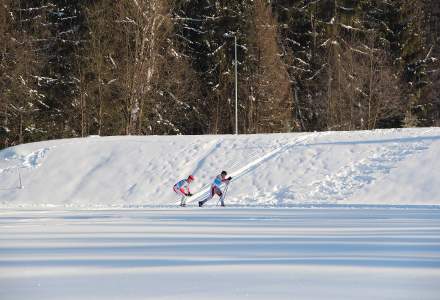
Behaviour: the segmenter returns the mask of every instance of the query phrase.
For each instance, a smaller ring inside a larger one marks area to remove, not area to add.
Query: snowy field
[[[126,210],[7,210],[0,213],[0,299],[251,299],[440,299],[440,208],[421,206],[329,206],[324,207],[268,208],[185,209],[161,208]]]
[[[168,205],[179,202],[172,190],[173,184],[192,173],[196,178],[191,190],[199,193],[191,199],[193,203],[204,194],[213,178],[223,170],[227,170],[234,179],[228,191],[227,204],[246,206],[287,206],[306,203],[321,204],[440,204],[440,128],[418,128],[351,132],[329,132],[234,136],[228,135],[196,136],[91,137],[82,139],[60,140],[23,145],[0,151],[0,207],[22,207],[26,208],[51,207],[120,207]]]
[[[440,127],[350,132],[331,132],[261,135],[113,137],[94,137],[27,144],[0,151],[0,299],[238,299],[440,299]],[[212,178],[225,169],[233,178],[228,190],[225,208],[217,207],[215,199],[202,208],[197,207],[197,201],[204,198]],[[192,173],[197,180],[191,186],[194,196],[189,199],[187,208],[177,208],[178,198],[172,191],[173,184]]]

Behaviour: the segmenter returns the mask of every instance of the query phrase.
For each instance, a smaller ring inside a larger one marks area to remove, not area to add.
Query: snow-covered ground
[[[53,141],[22,145],[0,151],[0,299],[307,299],[440,299],[440,128],[413,129],[236,136],[102,137]],[[207,202],[207,207],[200,208],[195,204],[206,194],[210,181],[222,170],[227,170],[233,178],[228,190],[225,208],[216,207],[216,201]],[[197,193],[189,201],[189,208],[177,208],[178,198],[172,191],[172,184],[190,174],[196,175],[192,190]]]
[[[440,299],[440,208],[420,206],[330,206],[288,208],[190,208],[186,209],[168,208],[110,210],[63,210],[45,211],[7,210],[0,213],[0,299],[45,299],[259,299]]]
[[[200,192],[198,196],[207,191],[207,186],[221,170],[226,170],[235,178],[228,191],[227,204],[246,206],[287,206],[306,203],[337,204],[357,203],[372,204],[440,204],[440,128],[419,128],[352,132],[331,132],[288,134],[226,136],[160,136],[138,137],[93,137],[82,139],[62,140],[29,144],[7,149],[0,152],[0,205],[4,207],[123,207],[165,205],[176,203],[177,199],[171,188],[174,183],[190,174],[197,178],[191,190]],[[199,198],[193,197],[193,204]]]

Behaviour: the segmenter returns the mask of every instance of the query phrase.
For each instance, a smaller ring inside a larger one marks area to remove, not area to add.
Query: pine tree
[[[278,23],[272,13],[272,7],[262,0],[255,0],[253,6],[253,19],[250,23],[252,27],[249,32],[248,36],[250,47],[249,54],[251,58],[249,62],[252,66],[250,75],[251,81],[249,84],[250,92],[247,108],[247,113],[250,117],[249,128],[250,132],[285,132],[293,129],[292,92],[291,84],[285,65],[280,57],[281,52],[278,39]]]
[[[348,130],[390,127],[439,125],[440,119],[440,79],[439,2],[431,0],[329,0],[311,1],[289,0],[151,0],[95,1],[39,0],[19,1],[3,0],[0,13],[0,147],[46,139],[89,135],[229,133],[234,132],[235,114],[234,37],[238,42],[238,61],[239,131],[248,133],[299,130]]]
[[[193,67],[199,75],[205,88],[203,89],[204,105],[203,109],[209,120],[209,131],[213,133],[232,133],[234,121],[234,107],[233,103],[234,93],[234,37],[237,37],[239,50],[238,64],[240,76],[239,93],[239,99],[246,99],[247,93],[245,83],[248,79],[246,74],[248,74],[247,66],[243,64],[244,57],[248,56],[248,46],[245,34],[252,1],[237,1],[191,0],[193,1],[182,1],[177,10],[176,17],[180,22],[176,34],[186,51],[191,58]],[[245,119],[244,113],[246,110],[242,101],[240,101],[239,113],[241,121]],[[240,123],[241,131],[246,131],[245,124]]]
[[[426,43],[429,50],[427,57],[428,66],[427,67],[427,77],[428,85],[426,89],[424,109],[425,121],[422,125],[436,126],[440,126],[440,34],[439,36],[440,28],[440,1],[430,0],[425,2],[428,9],[425,10],[425,18],[426,22],[425,25]]]
[[[0,37],[2,41],[2,46],[0,50],[0,96],[1,100],[0,107],[2,111],[0,116],[1,130],[0,134],[2,147],[39,140],[44,136],[44,129],[37,114],[42,106],[46,106],[45,99],[38,84],[42,67],[45,63],[38,46],[38,40],[44,33],[44,28],[40,27],[35,16],[39,14],[41,9],[37,8],[31,9],[27,5],[13,1],[6,1],[0,9]]]

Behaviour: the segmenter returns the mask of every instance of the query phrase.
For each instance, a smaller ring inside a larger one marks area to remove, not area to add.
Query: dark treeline
[[[234,78],[234,36],[238,39],[239,105],[239,132],[244,133],[258,133],[323,130],[355,130],[381,128],[440,125],[440,36],[440,1],[436,0],[322,0],[304,1],[282,0],[76,0],[0,0],[0,148],[32,141],[93,135],[123,135],[232,133],[234,129]]]

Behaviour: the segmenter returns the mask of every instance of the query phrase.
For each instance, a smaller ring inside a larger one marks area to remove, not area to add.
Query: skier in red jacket
[[[173,187],[174,192],[179,195],[181,196],[181,202],[180,206],[184,207],[186,206],[185,199],[186,201],[186,197],[188,197],[192,196],[192,195],[189,188],[189,184],[193,181],[194,181],[194,177],[193,175],[189,175],[187,179],[180,180],[180,181],[176,183]]]

